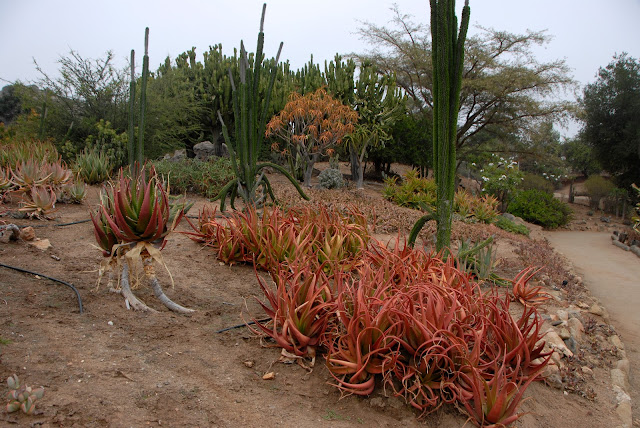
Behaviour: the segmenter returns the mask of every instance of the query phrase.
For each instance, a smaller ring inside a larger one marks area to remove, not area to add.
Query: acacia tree
[[[353,133],[347,136],[351,165],[352,180],[356,182],[356,188],[363,188],[364,165],[369,149],[376,148],[391,140],[390,130],[399,118],[404,106],[404,98],[395,84],[395,80],[392,76],[380,75],[372,64],[366,62],[361,68],[355,90],[355,95],[353,104],[360,117]]]
[[[297,93],[291,94],[290,100],[279,114],[273,117],[267,126],[266,137],[277,137],[284,146],[282,150],[294,161],[297,156],[301,159],[304,172],[304,185],[310,187],[311,178],[314,164],[326,150],[340,143],[345,136],[353,131],[358,119],[358,113],[349,107],[336,100],[327,93],[323,87],[314,92],[303,96]],[[274,148],[280,149],[279,143],[274,143]]]
[[[558,120],[565,118],[573,109],[573,103],[551,99],[561,91],[570,88],[575,84],[569,74],[569,68],[563,60],[548,62],[538,62],[533,55],[532,48],[548,43],[549,37],[543,32],[528,31],[524,34],[517,34],[482,28],[479,36],[469,37],[465,44],[465,50],[459,112],[457,118],[458,125],[455,135],[455,142],[459,157],[466,157],[467,149],[480,150],[481,143],[488,140],[476,136],[487,130],[516,134],[543,118]],[[370,52],[354,55],[361,61],[371,60],[384,74],[396,76],[398,85],[408,94],[415,109],[429,116],[434,108],[434,72],[431,59],[432,45],[428,26],[414,23],[409,15],[404,15],[395,7],[395,16],[390,27],[366,23],[359,30],[360,37],[374,47]]]
[[[627,188],[634,182],[640,183],[640,62],[624,53],[614,56],[613,61],[604,68],[600,68],[597,80],[585,88],[582,101],[585,121],[584,140],[593,147],[597,158],[605,169],[613,174],[620,187]]]

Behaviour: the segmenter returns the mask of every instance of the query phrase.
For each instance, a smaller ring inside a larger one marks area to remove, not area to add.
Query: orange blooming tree
[[[275,137],[280,141],[274,144],[274,149],[280,150],[288,156],[293,175],[295,175],[295,165],[300,164],[304,172],[304,185],[309,187],[314,164],[329,149],[342,142],[343,137],[354,131],[354,126],[357,122],[358,116],[357,112],[333,98],[322,88],[321,88],[304,96],[297,93],[292,93],[289,101],[278,115],[274,116],[268,124],[266,130],[266,137]]]

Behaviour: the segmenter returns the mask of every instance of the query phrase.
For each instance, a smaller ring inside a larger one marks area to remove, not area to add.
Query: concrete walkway
[[[556,250],[566,256],[574,265],[576,273],[580,275],[593,296],[599,299],[610,315],[611,322],[624,342],[627,356],[631,364],[630,383],[633,403],[638,403],[640,392],[640,258],[611,244],[610,232],[561,231],[559,232],[545,232],[545,236]],[[635,419],[640,419],[640,410],[634,405],[633,414]]]

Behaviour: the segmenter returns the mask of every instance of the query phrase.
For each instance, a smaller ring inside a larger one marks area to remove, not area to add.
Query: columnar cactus
[[[455,9],[455,0],[430,0],[431,14],[433,81],[433,162],[434,174],[437,186],[437,208],[435,213],[437,224],[437,241],[436,246],[438,250],[448,247],[450,242],[455,186],[456,160],[456,139],[464,56],[464,49],[470,14],[469,1],[466,0],[463,8],[461,24],[459,30]],[[413,238],[427,219],[423,217],[414,227],[411,234]]]

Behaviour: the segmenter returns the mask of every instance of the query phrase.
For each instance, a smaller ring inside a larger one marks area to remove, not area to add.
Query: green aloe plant
[[[160,253],[166,242],[167,235],[172,232],[183,216],[186,209],[184,204],[172,209],[168,193],[152,167],[148,179],[144,168],[136,164],[133,169],[138,172],[132,177],[127,177],[122,169],[117,184],[103,191],[97,213],[90,213],[94,227],[95,237],[105,256],[111,257],[109,261],[102,271],[114,266],[122,265],[120,291],[128,302],[135,310],[152,311],[146,304],[138,299],[132,292],[129,280],[129,269],[136,269],[141,261],[146,276],[156,297],[171,310],[182,313],[190,313],[194,310],[180,306],[167,297],[160,285],[155,273],[153,262],[157,262],[166,267]],[[123,258],[127,263],[116,263]]]
[[[222,132],[229,150],[235,177],[220,192],[214,200],[221,199],[221,210],[224,210],[226,198],[230,197],[231,206],[235,209],[235,199],[239,196],[247,206],[261,207],[269,196],[275,203],[275,198],[269,181],[265,174],[265,168],[272,168],[284,174],[296,188],[304,199],[309,199],[297,182],[283,167],[269,162],[258,163],[258,158],[265,134],[265,130],[268,117],[272,91],[277,73],[279,58],[283,44],[281,43],[275,60],[271,65],[269,83],[265,97],[259,92],[261,74],[264,70],[263,57],[264,34],[263,30],[266,4],[263,6],[256,52],[253,58],[254,62],[252,69],[249,61],[249,57],[243,43],[241,43],[239,63],[240,81],[236,83],[230,69],[229,73],[233,94],[233,108],[235,124],[235,144],[232,143],[228,130],[219,111],[217,116],[222,124]]]

